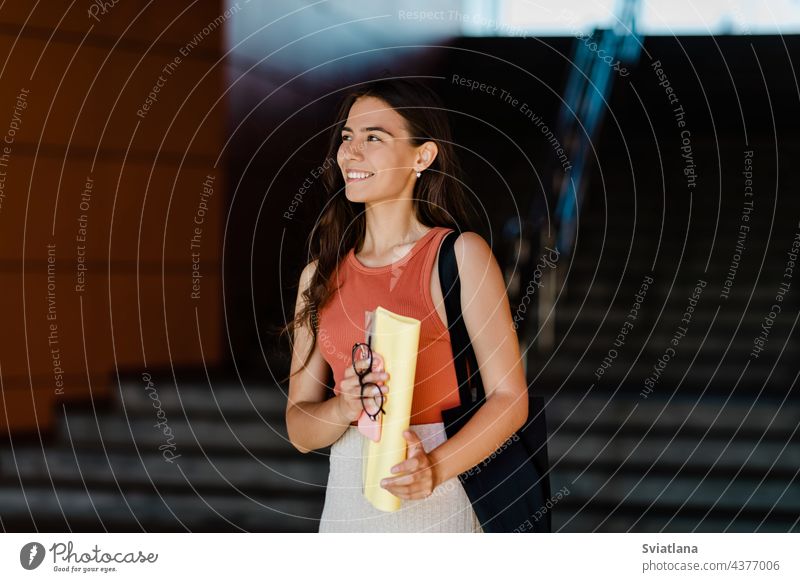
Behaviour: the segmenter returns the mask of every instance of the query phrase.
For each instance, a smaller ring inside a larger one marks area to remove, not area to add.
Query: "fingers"
[[[384,360],[380,355],[373,351],[372,366],[372,371],[384,371]],[[369,364],[369,359],[365,359],[361,360],[358,360],[355,362],[357,366],[360,369],[366,368]],[[352,372],[352,366],[351,369]]]
[[[389,375],[387,372],[380,371],[374,372],[365,376],[364,381],[367,382],[371,382],[381,384],[389,379]]]
[[[363,396],[361,387],[357,379],[353,380],[344,379],[339,386],[339,393],[349,399],[356,400],[360,400],[362,397],[367,398],[378,396],[379,392],[384,394],[385,397],[388,398],[389,387],[381,382],[376,383],[372,382],[372,386],[367,386],[365,381]]]
[[[384,488],[393,487],[406,486],[414,484],[417,480],[417,476],[413,474],[407,474],[384,481]]]
[[[389,389],[385,384],[389,379],[389,375],[384,369],[384,361],[381,355],[373,352],[371,371],[359,380],[358,375],[351,364],[345,367],[344,376],[338,386],[338,393],[342,397],[342,402],[353,416],[362,411],[363,405],[362,398],[372,398],[381,393],[387,395]],[[365,369],[369,364],[369,359],[356,361],[356,368]],[[362,396],[362,384],[365,385],[364,392]],[[374,386],[365,386],[372,383]]]
[[[391,469],[391,473],[396,474],[396,473],[411,472],[418,470],[420,468],[421,462],[418,456],[413,456],[392,467]]]
[[[422,499],[428,497],[432,492],[434,479],[430,461],[424,450],[419,436],[413,430],[407,430],[402,434],[408,443],[408,458],[390,469],[392,474],[405,473],[396,477],[389,477],[381,480],[380,486],[394,495],[403,499]]]
[[[416,457],[421,454],[424,454],[424,449],[422,445],[421,441],[419,437],[415,432],[410,430],[405,430],[403,435],[406,440],[408,444],[408,457]]]
[[[394,484],[409,484],[415,481],[426,481],[431,478],[430,473],[430,462],[416,434],[410,433],[412,436],[406,439],[411,440],[416,439],[416,442],[409,445],[409,454],[408,458],[392,467],[389,471],[393,474],[406,473],[403,475],[384,479],[381,483]],[[409,434],[407,430],[404,436]]]
[[[357,376],[353,367],[353,363],[360,370],[366,369],[369,365],[369,359],[363,359],[361,360],[356,360],[345,368],[345,375]],[[382,358],[376,354],[373,354],[371,372],[381,372],[385,371],[384,366],[384,362]]]
[[[426,490],[411,486],[398,486],[391,489],[387,488],[388,491],[397,497],[408,500],[421,499],[427,498],[431,494]]]
[[[421,491],[416,493],[412,493],[402,497],[401,498],[408,500],[420,500],[428,497],[432,494],[424,491]]]
[[[397,481],[400,479],[405,479],[405,477],[387,479],[381,482],[381,486],[392,494],[402,499],[420,499],[428,497],[432,493],[433,485],[432,479],[424,480],[416,480],[409,483]]]
[[[389,380],[390,376],[386,371],[374,371],[363,376],[363,383],[370,383],[381,384]],[[348,381],[360,386],[358,381],[358,377],[351,367],[346,368],[343,380]]]
[[[388,374],[381,372],[368,374],[363,377],[363,383],[365,386],[368,384],[384,387],[386,382],[389,378]],[[360,392],[361,388],[361,383],[354,375],[352,378],[347,378],[342,381],[343,385],[346,383],[351,386],[356,392]]]
[[[385,399],[389,389],[387,386],[375,386],[370,389],[368,388],[364,390],[363,397],[360,392],[360,390],[356,397],[359,398],[365,398],[363,399],[372,398],[378,396],[379,392],[384,394]]]
[[[363,411],[364,407],[364,403],[362,399],[361,387],[357,378],[343,379],[339,386],[339,396],[347,410],[348,417],[352,417],[351,420],[355,420]],[[388,397],[389,386],[373,384],[373,386],[365,386],[363,398],[373,398],[380,393],[384,393],[384,403],[388,401]]]

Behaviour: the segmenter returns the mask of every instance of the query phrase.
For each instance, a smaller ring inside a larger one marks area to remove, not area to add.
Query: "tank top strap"
[[[421,278],[424,292],[429,293],[433,266],[436,260],[443,237],[454,229],[446,227],[436,227],[437,232],[433,235],[429,245],[427,247],[422,264],[422,269]]]

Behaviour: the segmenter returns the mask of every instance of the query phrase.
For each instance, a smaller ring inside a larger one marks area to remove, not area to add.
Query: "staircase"
[[[180,383],[178,390],[164,378],[155,381],[160,415],[143,380],[131,377],[120,382],[119,397],[102,408],[72,406],[61,409],[54,432],[21,442],[17,438],[0,452],[0,521],[4,531],[190,531],[317,532],[328,471],[328,458],[325,451],[300,455],[287,440],[284,417],[286,396],[279,386],[215,382],[212,387],[199,381]]]
[[[697,140],[695,156],[716,163],[718,152],[725,171],[720,193],[709,162],[704,194],[690,196],[677,179],[667,183],[667,193],[662,195],[659,172],[637,171],[634,184],[625,182],[627,157],[613,137],[601,143],[604,182],[594,179],[581,222],[575,255],[571,259],[556,307],[556,349],[545,357],[533,355],[529,361],[529,378],[536,392],[546,395],[553,491],[566,487],[569,493],[553,507],[553,531],[716,532],[800,532],[800,395],[797,338],[799,278],[796,274],[789,292],[784,295],[764,348],[757,358],[751,356],[755,340],[776,299],[800,218],[800,199],[785,187],[778,188],[768,142],[755,142],[757,186],[754,208],[747,221],[742,221],[743,179],[734,169],[743,163],[742,148],[725,145],[719,151],[709,141]],[[657,168],[646,143],[628,143],[634,168]],[[726,299],[721,296],[730,272],[741,223],[750,226]],[[628,317],[647,276],[653,278],[634,320]],[[781,176],[780,184],[798,184],[800,172],[795,168]],[[782,143],[781,157],[798,153],[799,141]],[[700,280],[707,282],[693,305],[690,300]]]

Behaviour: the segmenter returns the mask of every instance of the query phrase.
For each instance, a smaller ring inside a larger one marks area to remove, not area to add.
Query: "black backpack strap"
[[[445,305],[455,367],[458,382],[461,405],[466,406],[476,403],[482,403],[485,395],[476,358],[462,314],[461,305],[461,292],[457,261],[455,256],[454,245],[459,233],[455,231],[451,231],[444,236],[440,247],[438,267],[440,282]]]

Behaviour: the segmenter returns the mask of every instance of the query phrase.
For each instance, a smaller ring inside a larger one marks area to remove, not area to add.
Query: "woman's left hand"
[[[437,484],[434,466],[430,457],[424,450],[420,438],[412,430],[406,430],[403,435],[408,444],[408,452],[407,459],[391,468],[391,473],[405,473],[396,477],[386,478],[381,481],[380,486],[401,499],[423,499],[430,496]]]

